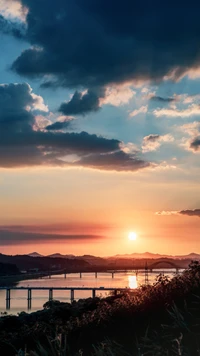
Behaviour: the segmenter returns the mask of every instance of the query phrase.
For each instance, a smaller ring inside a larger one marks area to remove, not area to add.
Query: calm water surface
[[[98,277],[96,279],[94,273],[83,273],[81,279],[78,273],[67,275],[66,280],[63,275],[52,276],[51,279],[47,278],[21,281],[15,287],[88,287],[92,288],[97,287],[126,288],[126,287],[134,289],[145,283],[145,277],[144,273],[140,273],[136,276],[133,272],[127,272],[125,273],[116,273],[113,279],[111,274],[105,273],[98,273]],[[21,291],[11,290],[11,308],[9,313],[16,314],[22,311],[27,311],[27,291]],[[44,291],[36,291],[32,290],[32,307],[31,311],[36,311],[42,309],[45,302],[48,301],[48,290]],[[53,291],[53,298],[62,301],[70,302],[70,291]],[[91,297],[92,291],[75,291],[75,299],[78,300],[78,299]],[[5,304],[6,292],[0,290],[0,312],[5,312],[6,310]],[[148,277],[150,284],[155,283],[156,273],[149,273]],[[171,277],[176,273],[170,273],[165,269],[160,270],[158,269],[156,274],[163,273]],[[97,291],[97,296],[102,296],[109,295],[109,292]]]

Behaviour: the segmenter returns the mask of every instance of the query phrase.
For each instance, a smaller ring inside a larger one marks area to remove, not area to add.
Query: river
[[[134,289],[145,283],[145,274],[141,272],[136,276],[133,272],[127,272],[125,273],[115,273],[113,279],[111,273],[98,273],[98,277],[95,279],[95,273],[83,273],[81,279],[79,273],[69,274],[67,275],[66,279],[61,275],[52,276],[51,279],[47,278],[26,280],[21,281],[14,285],[18,287],[89,287],[93,288],[98,287],[121,288],[130,288]],[[27,311],[27,291],[19,290],[11,290],[11,308],[9,313],[16,314],[22,311]],[[41,291],[33,290],[32,293],[32,307],[31,311],[36,311],[42,309],[45,302],[48,301],[48,290]],[[54,291],[53,298],[61,301],[70,302],[70,291]],[[173,273],[169,273],[167,269],[159,269],[154,273],[148,273],[148,279],[150,284],[154,283],[157,274],[163,273],[167,275],[171,278],[175,273],[175,269]],[[5,290],[0,290],[0,313],[6,312],[6,301],[5,303],[6,294]],[[91,297],[92,291],[75,291],[75,300]],[[99,291],[96,296],[102,296],[109,295],[109,292]]]

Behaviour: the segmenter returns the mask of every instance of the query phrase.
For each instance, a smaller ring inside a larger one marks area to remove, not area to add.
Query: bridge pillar
[[[118,290],[116,288],[114,291],[114,292],[115,297],[118,293]]]
[[[97,278],[98,274],[99,273],[95,272],[95,278]]]
[[[32,289],[29,288],[28,291],[28,299],[27,297],[28,305],[28,310],[32,309],[31,308],[32,300]]]
[[[51,274],[49,272],[49,279],[51,279]]]
[[[53,299],[53,290],[51,287],[49,290],[49,301],[52,301]]]
[[[176,268],[176,274],[180,273],[179,272],[179,268]]]
[[[145,284],[147,285],[149,283],[148,276],[148,268],[146,263],[145,268]]]
[[[11,300],[10,293],[10,289],[6,289],[6,309],[9,310],[10,310],[10,298]]]
[[[65,272],[64,277],[66,280],[66,274]]]
[[[112,272],[112,278],[114,278],[114,272]]]
[[[80,278],[82,278],[82,273],[80,271]]]
[[[92,297],[95,298],[96,296],[96,290],[94,288],[92,291]]]
[[[74,289],[71,289],[71,304],[74,300]]]

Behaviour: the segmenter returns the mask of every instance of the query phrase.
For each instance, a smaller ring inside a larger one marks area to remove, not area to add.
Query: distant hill
[[[177,259],[189,259],[196,260],[200,260],[200,254],[195,253],[191,253],[187,255],[177,256],[174,257]]]
[[[164,258],[177,259],[181,260],[183,259],[200,260],[200,254],[195,253],[191,253],[187,255],[180,255],[176,256],[161,254],[157,254],[146,252],[144,253],[140,253],[124,254],[120,255],[120,254],[114,256],[108,257],[109,260],[122,259],[157,259]]]
[[[12,256],[1,254],[0,255],[0,263],[11,264],[15,264],[19,270],[24,270],[28,271],[28,270],[37,268],[38,270],[42,271],[47,270],[51,270],[66,269],[70,271],[71,269],[79,271],[82,269],[87,269],[90,265],[88,262],[81,259],[53,258],[46,256],[38,257],[34,257],[26,255],[20,255]]]
[[[179,260],[187,259],[188,260],[200,260],[200,254],[196,253],[191,253],[187,255],[178,255],[172,256],[174,255],[161,254],[146,252],[142,253],[120,254],[118,254],[114,256],[106,257],[102,258],[97,256],[89,255],[76,256],[72,254],[68,254],[64,255],[60,253],[55,253],[47,256],[43,256],[36,252],[34,252],[29,254],[26,256],[35,257],[44,257],[65,259],[82,260],[87,261],[89,264],[94,265],[105,265],[106,261],[108,261],[120,259],[154,259],[167,258]]]
[[[33,257],[42,257],[44,256],[36,252],[31,252],[33,253],[28,254],[28,256]]]
[[[55,258],[60,258],[73,259],[77,257],[71,254],[67,255],[63,255],[59,253],[55,253],[55,254],[48,255],[48,257]]]
[[[48,257],[53,258],[57,258],[74,259],[83,260],[91,264],[92,265],[105,265],[106,261],[107,260],[100,257],[98,257],[91,255],[76,256],[72,255],[63,255],[59,253],[55,253],[48,256]]]

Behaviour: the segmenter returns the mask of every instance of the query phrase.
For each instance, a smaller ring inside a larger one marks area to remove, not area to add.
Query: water
[[[66,280],[63,275],[52,276],[51,279],[47,278],[21,281],[14,286],[19,287],[89,287],[93,288],[97,287],[120,288],[130,288],[134,289],[145,283],[145,274],[141,272],[136,276],[135,273],[129,272],[124,273],[115,273],[113,279],[111,273],[98,273],[98,277],[95,279],[95,273],[83,273],[81,279],[79,274],[76,273],[67,275]],[[16,314],[22,311],[27,311],[27,291],[19,290],[11,290],[11,308],[9,313]],[[38,291],[32,290],[32,307],[31,311],[36,311],[42,309],[44,303],[48,301],[48,290],[42,290]],[[53,291],[53,297],[54,299],[66,302],[70,302],[70,291]],[[157,274],[164,273],[172,278],[176,270],[170,270],[170,274],[167,269],[159,269],[154,273],[149,273],[148,277],[150,285],[154,282]],[[0,312],[2,313],[6,311],[6,301],[5,303],[6,293],[4,290],[0,290]],[[75,299],[87,298],[92,296],[92,291],[75,291]],[[97,291],[96,296],[104,296],[109,295],[109,292],[103,291]]]

